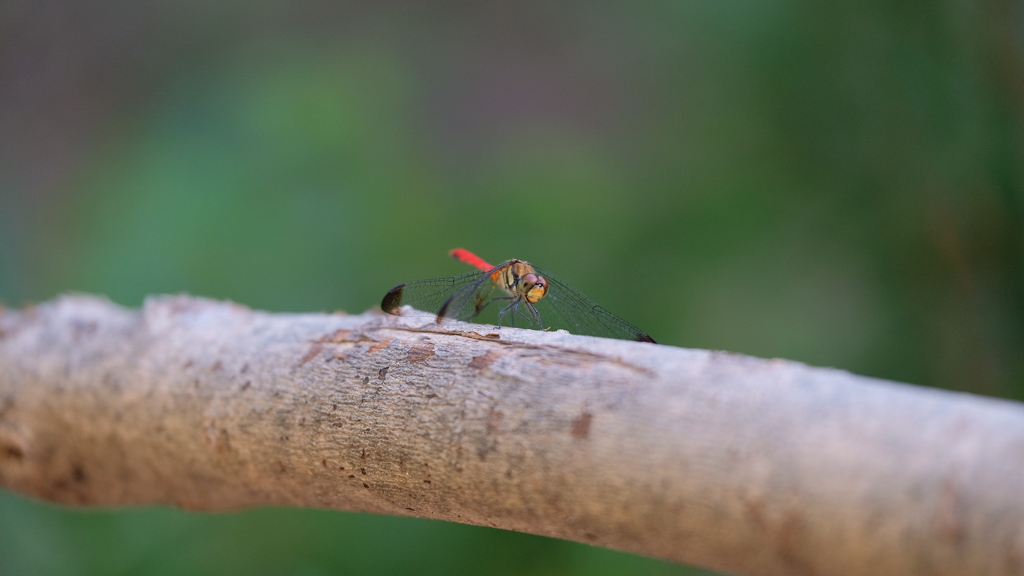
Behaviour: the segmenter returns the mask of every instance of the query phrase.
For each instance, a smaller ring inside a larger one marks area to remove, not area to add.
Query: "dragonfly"
[[[615,338],[655,343],[654,339],[644,331],[608,311],[552,274],[522,260],[512,259],[493,266],[467,249],[457,248],[449,252],[452,257],[474,267],[474,271],[451,277],[414,281],[395,286],[382,298],[381,307],[384,312],[395,315],[433,315],[439,324],[446,318],[473,322],[492,302],[504,305],[497,314],[499,328],[506,317],[514,328],[517,323],[543,330],[551,328],[564,328],[576,334]]]

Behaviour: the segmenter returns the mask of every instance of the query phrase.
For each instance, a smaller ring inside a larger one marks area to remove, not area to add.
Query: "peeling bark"
[[[82,506],[165,504],[199,511],[270,505],[313,507],[426,517],[514,530],[600,545],[736,573],[862,575],[1020,574],[1024,569],[1024,410],[1015,403],[876,380],[781,360],[542,332],[381,316],[268,314],[233,304],[181,296],[151,298],[141,310],[127,310],[95,297],[67,296],[31,309],[0,313],[0,486],[47,500]]]

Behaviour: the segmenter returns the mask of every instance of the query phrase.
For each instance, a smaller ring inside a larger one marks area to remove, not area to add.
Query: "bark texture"
[[[96,297],[68,296],[31,309],[0,314],[0,486],[47,500],[85,506],[167,504],[198,511],[269,505],[300,506],[419,516],[528,532],[605,546],[731,572],[759,575],[1007,575],[1024,573],[1024,407],[1014,403],[859,377],[842,371],[701,350],[455,323],[440,326],[428,320],[367,315],[269,314],[233,304],[180,296],[150,298],[141,310],[126,310]]]

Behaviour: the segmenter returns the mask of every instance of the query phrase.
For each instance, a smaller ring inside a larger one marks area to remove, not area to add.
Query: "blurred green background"
[[[864,3],[839,7],[807,2],[488,3],[332,2],[317,0],[94,2],[0,2],[0,298],[12,307],[75,290],[102,294],[135,307],[149,294],[188,292],[275,311],[365,311],[396,283],[465,271],[445,253],[461,245],[492,261],[517,257],[545,266],[666,344],[787,358],[873,376],[1022,400],[1024,392],[1024,12],[1016,2]],[[203,516],[174,510],[70,511],[0,492],[0,574],[701,574],[697,570],[572,543],[455,524],[324,511],[265,510]]]

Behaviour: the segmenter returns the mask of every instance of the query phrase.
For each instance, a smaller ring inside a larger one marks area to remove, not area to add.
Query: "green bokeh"
[[[398,282],[462,272],[446,251],[461,245],[488,259],[524,258],[551,270],[664,343],[791,359],[914,383],[1024,400],[1024,111],[1020,21],[965,1],[905,9],[881,3],[845,6],[752,3],[524,4],[506,8],[266,2],[195,9],[155,3],[116,18],[79,6],[76,20],[56,18],[21,2],[0,10],[0,63],[17,72],[0,90],[11,129],[0,137],[0,299],[15,305],[73,290],[103,294],[134,307],[150,294],[186,292],[276,311],[366,311]],[[210,516],[169,510],[70,511],[0,493],[0,574],[481,574],[697,574],[684,567],[567,542],[441,522],[317,511],[271,509]]]

